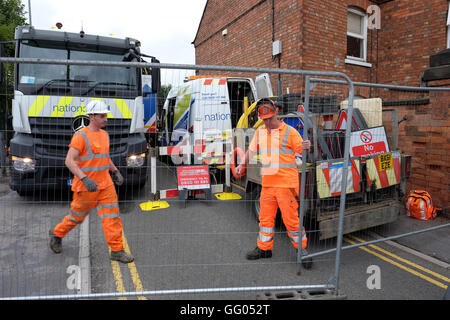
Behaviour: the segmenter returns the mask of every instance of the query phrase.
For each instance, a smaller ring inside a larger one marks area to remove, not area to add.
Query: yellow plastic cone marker
[[[157,200],[159,201],[150,201],[143,203],[140,204],[140,206],[141,210],[145,211],[149,211],[153,210],[162,209],[170,207],[170,205],[165,201],[161,201]]]
[[[218,200],[238,200],[243,198],[239,195],[239,194],[231,192],[222,192],[224,193],[219,193],[215,194],[215,195]]]

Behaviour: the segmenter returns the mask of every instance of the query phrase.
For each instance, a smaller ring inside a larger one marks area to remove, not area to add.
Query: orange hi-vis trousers
[[[282,215],[282,219],[286,227],[288,235],[293,246],[298,249],[299,239],[300,241],[299,230],[298,204],[297,199],[299,192],[298,188],[262,187],[260,199],[260,211],[259,218],[260,222],[259,227],[259,236],[257,242],[257,246],[262,250],[272,250],[273,246],[273,241],[275,220],[278,208],[279,207]],[[303,229],[301,240],[302,248],[307,248],[307,239],[304,228]]]
[[[95,208],[99,217],[101,218],[105,239],[112,251],[123,251],[122,228],[118,200],[114,185],[113,185],[101,190],[94,192],[74,192],[73,196],[73,200],[71,204],[71,212],[54,228],[54,234],[58,237],[62,238],[76,226],[82,223],[89,213],[90,209]]]

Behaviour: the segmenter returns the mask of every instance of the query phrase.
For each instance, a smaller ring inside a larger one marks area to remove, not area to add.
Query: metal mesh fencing
[[[4,249],[0,277],[2,298],[37,299],[125,298],[150,299],[202,299],[208,297],[223,299],[263,299],[271,297],[272,292],[311,290],[338,298],[341,251],[344,245],[372,240],[374,231],[384,239],[416,231],[425,232],[425,224],[406,230],[402,223],[404,197],[412,186],[411,177],[419,178],[420,161],[402,155],[419,151],[406,144],[408,122],[398,123],[411,110],[398,108],[394,101],[412,100],[426,102],[425,92],[396,91],[355,84],[341,73],[231,67],[83,61],[42,61],[1,58],[5,62],[51,69],[73,69],[80,76],[69,81],[28,82],[26,94],[12,91],[14,80],[0,91],[1,98],[12,111],[5,117],[6,127],[2,130],[7,148],[5,190],[1,199],[1,242]],[[312,143],[311,151],[296,155],[299,180],[299,227],[305,229],[308,240],[307,251],[295,250],[279,213],[275,223],[273,257],[252,262],[246,259],[247,252],[255,248],[260,231],[259,224],[261,181],[261,158],[249,163],[244,178],[236,179],[231,170],[235,148],[239,146],[246,151],[260,122],[257,115],[257,102],[265,94],[274,100],[282,119]],[[63,253],[56,255],[48,247],[49,233],[71,210],[73,176],[65,164],[65,159],[74,131],[87,124],[82,107],[92,98],[105,100],[112,109],[105,130],[109,133],[111,158],[128,182],[117,189],[122,223],[124,251],[134,254],[135,261],[127,266],[111,260],[101,218],[92,210],[87,220],[63,238]],[[125,79],[127,86],[109,79],[114,72],[134,77],[145,68],[161,68],[161,88],[159,96],[142,93],[139,82]],[[377,187],[380,164],[382,160],[394,171],[393,184]],[[384,142],[383,159],[367,146],[366,139],[371,143]],[[254,79],[261,73],[266,73],[274,87],[265,87]],[[364,100],[353,100],[354,95],[364,96],[361,88],[370,88]],[[435,141],[437,131],[430,126],[426,134]],[[445,221],[436,219],[430,222],[440,228],[445,227]],[[315,259],[311,270],[304,268],[310,258]],[[357,231],[358,240],[343,235]],[[352,146],[364,150],[365,155],[353,150]],[[153,110],[146,113],[147,105],[153,105]],[[81,81],[84,73],[92,75]],[[428,167],[439,172],[442,167]],[[352,144],[355,135],[359,142]],[[424,188],[433,186],[430,181]]]
[[[412,87],[355,82],[355,95],[350,144],[350,154],[352,174],[348,176],[346,207],[344,222],[344,249],[370,245],[395,239],[407,247],[415,247],[422,239],[420,234],[429,231],[443,232],[448,226],[448,193],[449,187],[446,181],[448,156],[446,151],[446,116],[448,107],[446,103],[448,92],[447,88]],[[344,112],[348,103],[344,97],[339,99],[339,111],[332,117],[322,117],[325,150],[318,154],[325,159],[339,158],[343,149],[342,129],[348,120]],[[325,170],[323,179],[316,173],[317,188],[319,192],[320,203],[316,218],[324,224],[333,216],[327,216],[330,211],[336,210],[340,199],[332,194],[331,188],[332,174],[328,175],[334,161],[328,161],[320,170]],[[410,192],[416,191],[420,192],[427,191],[430,195],[437,212],[437,217],[412,217],[409,210]],[[346,86],[344,82],[321,78],[312,80],[315,84],[312,91],[329,91],[331,86]],[[434,253],[431,245],[424,249],[429,256],[434,256],[445,265],[449,258],[443,253]],[[326,248],[319,255],[333,251]],[[319,237],[327,237],[323,232]],[[324,189],[319,184],[321,179]],[[445,287],[445,281],[440,285]]]

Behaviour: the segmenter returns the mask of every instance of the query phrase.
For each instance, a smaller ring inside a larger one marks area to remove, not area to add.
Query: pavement
[[[28,203],[35,200],[19,197],[16,192],[9,189],[9,178],[0,178],[0,204],[3,203],[0,208],[0,264],[2,284],[0,288],[0,298],[19,297],[23,299],[38,299],[43,296],[57,298],[71,294],[89,294],[91,290],[91,261],[89,237],[89,220],[87,219],[76,232],[69,233],[70,241],[66,241],[75,244],[68,248],[64,246],[64,255],[57,255],[50,251],[48,244],[48,228],[62,218],[61,214],[66,210],[68,201],[62,202],[58,210],[49,210],[43,214],[36,215],[33,208]],[[416,234],[393,240],[392,243],[399,245],[422,257],[443,267],[450,271],[449,232],[449,227]],[[390,236],[442,225],[450,223],[450,217],[442,215],[431,221],[420,221],[402,215],[393,223],[375,228],[370,230],[373,236]],[[56,267],[61,265],[74,267],[66,269],[66,274],[60,271],[56,272]],[[20,287],[16,291],[8,289],[16,286]],[[45,203],[40,210],[45,211]],[[33,283],[38,279],[42,283]],[[18,211],[22,214],[13,214]],[[33,289],[37,287],[41,290]]]

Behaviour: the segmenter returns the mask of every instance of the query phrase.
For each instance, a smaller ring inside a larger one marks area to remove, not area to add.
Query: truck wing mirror
[[[160,90],[160,68],[155,68],[153,67],[151,71],[152,75],[152,91],[155,92],[159,92]],[[153,57],[151,59],[152,64],[153,63],[160,63],[160,61]]]

